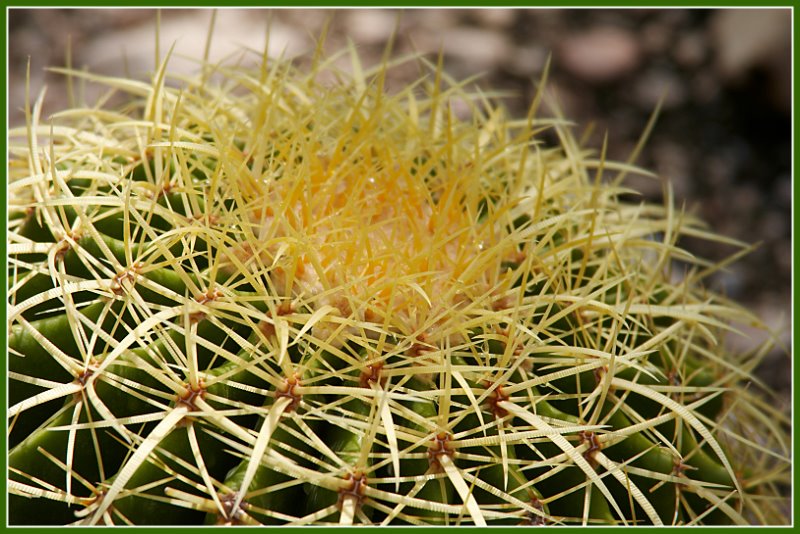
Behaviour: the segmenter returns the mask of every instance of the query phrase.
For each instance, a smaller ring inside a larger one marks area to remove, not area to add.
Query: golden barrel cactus
[[[42,98],[26,105],[27,125],[10,131],[8,264],[9,506],[11,524],[248,524],[517,525],[762,524],[786,522],[789,467],[788,418],[772,406],[751,372],[770,347],[737,354],[725,341],[743,325],[761,324],[744,309],[708,289],[703,281],[721,267],[683,251],[681,237],[724,240],[674,205],[668,187],[664,206],[640,202],[625,185],[625,175],[647,172],[578,146],[565,119],[540,117],[538,97],[525,118],[509,118],[501,106],[419,57],[406,58],[426,71],[416,82],[388,92],[385,75],[400,59],[364,71],[352,49],[353,70],[339,70],[333,56],[316,55],[306,68],[264,56],[256,68],[199,61],[197,76],[172,76],[166,59],[148,82],[69,71],[69,75],[127,95],[122,105],[70,109],[42,118]]]

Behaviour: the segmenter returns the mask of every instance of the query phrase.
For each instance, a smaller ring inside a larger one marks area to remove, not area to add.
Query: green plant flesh
[[[10,131],[8,266],[9,489],[10,524],[370,524],[433,525],[602,524],[785,524],[789,470],[788,421],[751,374],[770,345],[736,353],[728,342],[743,327],[761,324],[745,310],[707,288],[707,277],[722,267],[683,251],[681,237],[728,242],[673,206],[668,188],[664,205],[642,204],[624,184],[625,175],[646,172],[580,148],[563,119],[538,117],[538,97],[527,119],[512,120],[484,94],[474,93],[415,56],[425,75],[396,91],[384,89],[385,75],[399,60],[365,72],[354,58],[353,76],[335,68],[339,56],[316,58],[308,69],[271,59],[250,70],[246,54],[236,66],[201,64],[198,76],[171,76],[166,61],[148,83],[78,72],[68,73],[127,96],[122,106],[74,107],[45,119],[40,99],[27,106],[27,125]]]

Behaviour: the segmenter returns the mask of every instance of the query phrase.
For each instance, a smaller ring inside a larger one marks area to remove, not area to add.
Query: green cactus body
[[[508,120],[501,109],[416,57],[431,75],[391,93],[383,87],[389,64],[351,76],[319,57],[307,71],[271,59],[255,67],[206,65],[197,77],[172,77],[165,61],[149,84],[73,71],[71,75],[130,94],[129,103],[113,113],[87,108],[41,118],[41,101],[28,108],[28,124],[9,133],[9,483],[11,524],[293,524],[514,525],[753,524],[786,522],[789,473],[788,418],[770,405],[750,374],[769,347],[742,354],[727,347],[726,336],[757,318],[704,286],[714,267],[680,249],[680,236],[723,240],[671,205],[631,204],[621,178],[640,169],[608,161],[579,146],[562,120],[538,118],[535,104],[527,120]],[[459,100],[472,115],[458,118],[450,104]],[[541,139],[550,130],[560,142],[548,148]]]

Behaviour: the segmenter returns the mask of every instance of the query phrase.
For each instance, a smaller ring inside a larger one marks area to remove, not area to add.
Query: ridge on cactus
[[[674,205],[668,186],[663,206],[641,202],[625,184],[626,175],[649,172],[579,146],[566,119],[539,116],[542,89],[524,119],[509,119],[501,106],[417,55],[363,69],[353,48],[336,55],[316,54],[307,69],[262,55],[256,68],[199,61],[195,76],[172,75],[167,56],[148,82],[61,69],[64,74],[128,96],[123,105],[75,107],[43,118],[43,96],[26,103],[26,125],[9,132],[8,329],[8,504],[10,524],[573,525],[787,524],[790,481],[789,420],[752,373],[773,343],[739,354],[726,341],[744,326],[764,327],[756,316],[707,287],[706,279],[728,263],[713,264],[680,248],[684,236],[737,246],[733,261],[749,247],[718,235]],[[423,72],[415,83],[388,92],[386,73],[401,62],[415,62]],[[334,65],[349,53],[353,68],[347,72]],[[470,111],[465,118],[452,111],[456,100]]]

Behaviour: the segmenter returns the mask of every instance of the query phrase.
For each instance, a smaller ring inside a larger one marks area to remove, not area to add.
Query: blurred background
[[[717,288],[747,306],[778,332],[784,350],[774,350],[759,373],[788,402],[791,380],[791,299],[792,113],[791,60],[792,12],[788,8],[774,9],[659,9],[356,9],[218,10],[211,59],[220,59],[244,46],[263,50],[269,21],[269,51],[273,55],[299,56],[312,50],[323,27],[330,22],[326,48],[336,51],[350,40],[359,48],[364,65],[377,63],[391,34],[396,30],[395,52],[422,52],[434,59],[442,51],[446,71],[458,79],[479,74],[478,86],[509,91],[504,103],[517,117],[525,114],[549,56],[552,61],[548,84],[566,116],[574,120],[579,134],[589,127],[588,145],[599,149],[607,134],[610,159],[627,159],[660,98],[664,104],[656,127],[637,163],[653,170],[673,185],[678,204],[707,221],[716,232],[760,245],[756,250],[714,280]],[[48,90],[44,116],[68,105],[63,77],[45,71],[47,66],[63,66],[70,48],[73,66],[107,74],[146,77],[155,64],[155,11],[147,9],[12,9],[8,11],[9,126],[24,125],[25,68],[29,57],[33,98],[46,82]],[[178,56],[202,56],[211,15],[209,10],[168,9],[161,11],[161,55],[175,42],[176,54],[170,68],[190,71],[195,65]],[[686,241],[685,247],[711,260],[721,260],[736,250],[728,247]],[[659,201],[663,189],[660,180],[641,179],[634,184],[648,200]],[[407,73],[411,81],[419,74],[415,68]],[[752,344],[762,338],[754,330]]]

